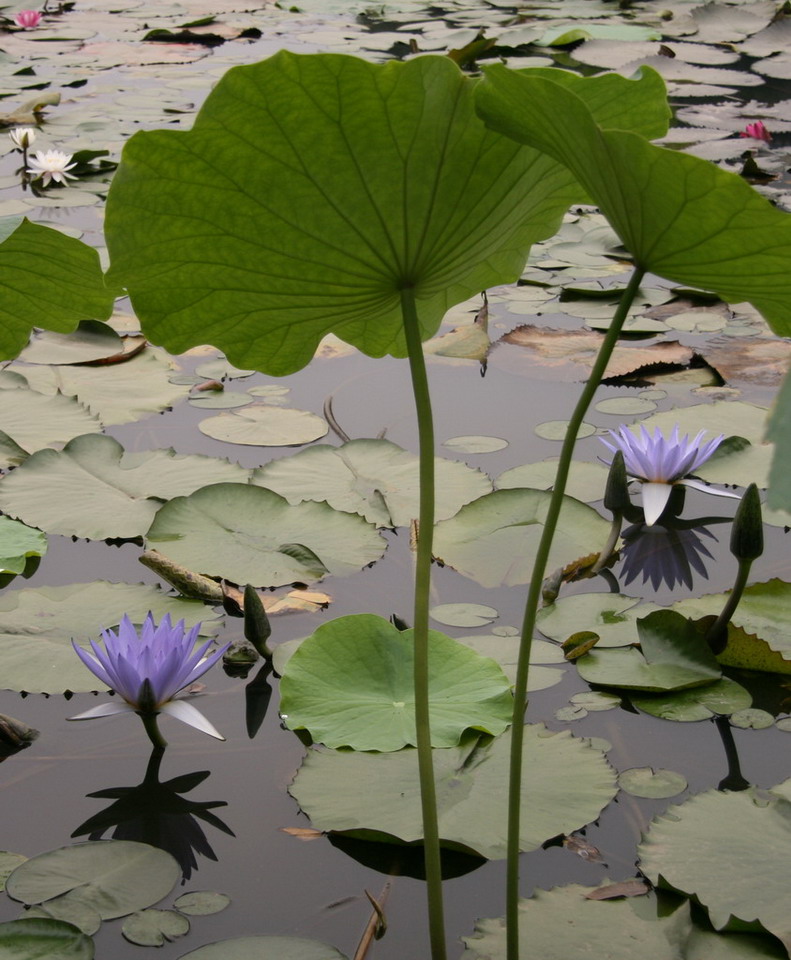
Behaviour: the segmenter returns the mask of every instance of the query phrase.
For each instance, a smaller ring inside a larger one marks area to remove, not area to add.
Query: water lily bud
[[[32,127],[16,127],[9,131],[9,137],[16,147],[22,150],[29,148],[34,142],[36,138],[36,130]]]
[[[244,591],[244,633],[245,637],[263,657],[271,657],[271,652],[266,644],[272,632],[269,620],[259,594],[252,585],[247,584]]]
[[[731,532],[730,549],[732,554],[740,561],[752,561],[762,555],[764,547],[763,536],[762,511],[757,485],[753,482],[746,490],[735,515]]]
[[[614,454],[609,472],[603,501],[605,508],[614,514],[619,515],[623,514],[631,504],[628,487],[628,482],[623,452],[619,450]]]

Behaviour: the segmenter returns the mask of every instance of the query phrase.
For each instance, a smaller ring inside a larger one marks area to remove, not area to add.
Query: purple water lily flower
[[[199,711],[184,699],[174,699],[177,693],[190,685],[210,669],[220,658],[227,648],[228,644],[208,656],[206,654],[213,641],[209,640],[198,649],[194,650],[201,623],[186,631],[183,619],[173,626],[167,613],[157,627],[150,611],[139,633],[127,615],[123,617],[117,631],[102,630],[104,649],[94,640],[90,641],[94,657],[72,640],[75,651],[87,668],[123,699],[101,704],[70,719],[81,720],[135,711],[145,718],[164,712],[218,739],[225,739]]]
[[[681,484],[718,495],[732,497],[737,495],[710,486],[698,480],[690,479],[689,475],[709,459],[724,439],[724,434],[702,443],[706,430],[700,431],[694,439],[690,440],[688,434],[679,439],[679,427],[677,423],[668,439],[656,427],[653,435],[641,424],[639,436],[623,426],[618,432],[609,431],[613,442],[600,438],[613,454],[620,450],[623,454],[626,470],[630,478],[641,482],[643,506],[646,525],[652,525],[659,519],[667,504],[674,485]]]

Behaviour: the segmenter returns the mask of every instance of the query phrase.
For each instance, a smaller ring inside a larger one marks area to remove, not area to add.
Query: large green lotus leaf
[[[590,683],[621,688],[660,692],[690,688],[713,683],[721,678],[721,671],[713,653],[690,621],[674,611],[658,610],[636,621],[641,650],[634,647],[600,650],[596,647],[575,661],[581,677]]]
[[[209,944],[182,956],[181,960],[348,960],[345,956],[330,945],[317,941],[293,937],[276,937],[257,936],[231,939]]]
[[[293,503],[309,500],[325,501],[335,509],[358,513],[376,525],[390,527],[407,526],[418,514],[419,483],[418,458],[390,441],[382,439],[357,439],[336,447],[325,445],[314,446],[290,457],[271,461],[254,472],[252,482],[273,490]],[[436,520],[451,518],[465,504],[492,491],[491,481],[486,475],[459,462],[435,458]]]
[[[127,287],[148,336],[176,353],[206,340],[220,346],[234,363],[285,375],[307,364],[323,336],[331,331],[371,356],[406,355],[400,303],[403,289],[415,291],[422,339],[434,335],[447,308],[490,286],[518,278],[531,243],[553,234],[565,209],[583,194],[566,169],[544,154],[487,130],[473,111],[473,84],[449,58],[430,56],[378,64],[335,54],[300,56],[284,51],[260,63],[228,70],[204,104],[191,131],[141,132],[128,142],[108,199],[107,230],[113,277]],[[660,129],[667,114],[660,81],[648,77],[595,88],[612,125],[642,127],[648,114]]]
[[[61,367],[12,365],[14,370],[22,373],[33,389],[45,394],[62,393],[67,396],[76,398],[106,426],[128,423],[167,409],[188,396],[190,385],[174,384],[168,379],[173,373],[171,361],[163,351],[149,346],[141,353],[124,362],[110,365]]]
[[[0,358],[14,358],[27,342],[33,327],[41,327],[62,332],[73,330],[82,319],[106,319],[112,312],[114,293],[105,287],[97,250],[55,229],[35,224],[17,216],[0,220]]]
[[[146,536],[148,546],[191,570],[261,587],[320,580],[326,575],[347,575],[379,559],[385,550],[385,541],[362,517],[333,510],[328,504],[307,502],[292,506],[277,494],[261,487],[230,483],[221,483],[204,487],[188,497],[179,497],[166,503],[158,512]]]
[[[769,795],[752,789],[736,792],[707,791],[670,808],[654,820],[638,850],[640,868],[654,884],[661,882],[696,898],[707,908],[711,922],[716,929],[724,929],[732,918],[749,923],[757,922],[781,940],[787,949],[791,946],[791,921],[787,900],[787,874],[791,848],[791,804],[788,798],[788,780]]]
[[[181,870],[177,862],[169,853],[144,843],[116,840],[101,840],[82,843],[43,853],[26,861],[13,871],[6,883],[6,892],[14,899],[27,904],[39,904],[65,894],[94,907],[103,919],[121,917],[154,904],[169,893],[181,875]]]
[[[769,482],[768,505],[774,509],[780,509],[791,512],[791,372],[786,377],[775,402],[775,406],[768,424],[767,438],[776,444],[776,451],[770,472]]]
[[[101,432],[102,426],[98,419],[73,398],[60,395],[47,396],[29,388],[24,378],[6,371],[0,383],[0,430],[27,452],[39,450],[53,444],[60,444],[82,434]]]
[[[310,751],[289,790],[317,828],[381,839],[396,838],[410,843],[423,839],[416,750],[377,754],[319,749]],[[531,851],[558,834],[568,834],[596,818],[616,793],[615,775],[601,751],[567,732],[549,733],[541,723],[525,727],[520,849]],[[469,740],[457,747],[433,751],[439,818],[439,835],[444,844],[471,850],[492,860],[506,857],[507,792],[510,739],[508,731],[493,740]]]
[[[591,631],[600,636],[597,646],[602,648],[627,646],[637,642],[637,618],[663,608],[651,603],[641,604],[638,599],[619,594],[606,593],[578,594],[562,598],[542,608],[537,614],[537,626],[544,635],[561,644],[572,635],[582,630]]]
[[[94,941],[71,924],[51,919],[30,918],[0,923],[0,953],[9,960],[40,960],[45,957],[49,960],[91,960],[94,956]]]
[[[756,662],[743,659],[750,654],[750,641],[756,637],[765,642],[769,649],[780,655],[786,661],[791,662],[791,636],[789,632],[789,622],[791,618],[791,584],[778,578],[766,582],[753,584],[746,588],[738,605],[731,617],[731,624],[753,637],[733,637],[734,650],[727,649],[717,658],[724,664],[762,670],[772,670],[782,665],[761,662],[763,646],[754,642]],[[710,594],[699,598],[689,598],[673,603],[673,609],[687,617],[695,619],[719,614],[728,599],[728,594]]]
[[[529,583],[534,558],[551,497],[547,491],[516,488],[495,491],[465,506],[453,517],[436,525],[434,541],[434,554],[439,560],[486,587]],[[606,541],[610,525],[592,507],[565,496],[548,561],[548,570],[564,566],[580,558],[601,550]]]
[[[176,496],[187,495],[204,486],[216,482],[245,480],[250,473],[236,464],[202,455],[179,455],[171,448],[165,450],[126,452],[116,440],[106,435],[88,434],[70,441],[62,451],[47,449],[36,452],[5,479],[0,487],[0,509],[50,533],[91,539],[134,538],[145,534],[162,502]]]
[[[142,623],[150,610],[157,622],[168,612],[173,622],[184,619],[187,627],[207,619],[201,631],[205,638],[216,633],[220,622],[202,603],[168,596],[154,585],[96,582],[54,587],[27,588],[6,593],[0,600],[0,684],[3,688],[34,693],[86,692],[107,689],[83,664],[72,650],[72,637],[86,646],[89,639],[98,639],[101,630],[116,627],[126,612],[134,623]]]
[[[538,888],[531,898],[519,900],[519,936],[520,960],[567,960],[571,957],[605,958],[609,960],[634,960],[640,956],[654,960],[680,960],[678,945],[692,929],[689,914],[689,905],[685,903],[668,917],[646,919],[639,915],[630,899],[600,901],[586,898],[595,889],[573,884],[545,891]],[[504,918],[478,919],[473,935],[462,938],[466,946],[460,960],[506,960],[506,926]]]
[[[281,681],[281,712],[288,729],[308,729],[313,740],[331,747],[350,747],[356,750],[394,751],[416,743],[414,688],[414,630],[401,631],[382,618],[368,614],[338,618],[322,626],[299,646],[287,663]],[[498,664],[438,631],[428,631],[430,717],[432,747],[456,746],[465,730],[473,729],[497,735],[510,724],[513,707],[510,685]]]
[[[24,571],[28,558],[32,556],[41,557],[47,553],[47,538],[41,531],[32,529],[24,524],[6,517],[0,517],[0,573],[11,573],[18,574]]]
[[[692,155],[655,146],[631,131],[601,129],[587,106],[575,93],[543,78],[520,75],[500,66],[491,66],[476,89],[476,106],[483,119],[495,130],[545,152],[567,166],[603,212],[641,268],[678,282],[716,292],[729,302],[751,301],[764,315],[776,333],[782,336],[791,336],[791,218],[771,204],[740,177]]]

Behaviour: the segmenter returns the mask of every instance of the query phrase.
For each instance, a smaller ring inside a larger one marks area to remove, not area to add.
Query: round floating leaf
[[[459,627],[475,627],[488,625],[499,616],[498,611],[491,607],[474,603],[448,603],[432,607],[429,612],[432,619],[445,625]]]
[[[71,924],[90,937],[101,928],[102,918],[97,910],[92,905],[73,898],[67,895],[49,900],[45,904],[31,907],[25,913],[25,917],[39,917],[60,920]]]
[[[494,452],[503,449],[508,446],[508,441],[497,437],[487,436],[476,436],[466,435],[450,438],[443,442],[443,446],[449,449],[461,452],[480,454]]]
[[[124,916],[155,903],[169,893],[181,875],[181,870],[176,860],[164,851],[146,844],[131,841],[103,840],[82,843],[47,852],[30,859],[16,869],[7,880],[6,891],[14,899],[27,904],[39,904],[67,893],[75,899],[93,906],[105,920]]]
[[[546,891],[538,889],[530,899],[519,901],[519,954],[522,960],[566,960],[579,954],[581,943],[590,957],[606,958],[610,960],[633,960],[637,957],[649,957],[653,960],[679,960],[678,942],[683,942],[690,931],[689,906],[685,904],[668,917],[645,919],[638,914],[630,898],[600,902],[586,897],[594,890],[574,884]],[[477,920],[472,936],[462,938],[467,947],[460,960],[506,960],[506,930],[504,918]]]
[[[384,439],[361,439],[348,442],[339,447],[319,445],[285,458],[271,461],[254,472],[252,482],[275,491],[292,503],[308,500],[325,501],[337,510],[357,513],[378,526],[407,526],[419,513],[419,461],[417,456]],[[459,462],[435,458],[436,491],[436,520],[451,518],[465,504],[491,491],[491,482],[486,475]]]
[[[560,441],[564,440],[568,431],[569,422],[561,420],[551,420],[538,424],[535,428],[535,433],[540,437],[544,439]],[[581,423],[577,433],[577,440],[592,435],[596,432],[595,426],[586,422]]]
[[[122,933],[125,939],[138,945],[145,946],[162,946],[165,942],[169,942],[187,934],[190,928],[190,921],[180,913],[170,910],[147,909],[133,914],[126,918],[122,926]]]
[[[672,692],[668,694],[634,694],[629,696],[632,705],[649,714],[667,720],[686,722],[691,722],[710,719],[714,716],[727,715],[748,708],[752,702],[752,697],[744,687],[726,676],[710,685]]]
[[[656,404],[652,401],[643,397],[630,396],[626,395],[604,399],[595,404],[595,409],[603,413],[617,415],[621,417],[649,412],[656,409]]]
[[[174,901],[174,907],[188,916],[198,916],[209,915],[220,912],[226,908],[231,902],[230,897],[224,894],[212,891],[193,891],[182,895]]]
[[[635,768],[622,771],[619,775],[618,781],[621,788],[626,792],[636,797],[656,799],[672,797],[686,789],[688,784],[684,776],[673,771],[663,769],[655,770],[650,767]]]
[[[659,610],[636,622],[641,650],[635,648],[600,650],[596,647],[575,661],[580,676],[590,683],[621,688],[654,691],[678,690],[712,683],[721,678],[721,671],[710,649],[691,622],[673,611]]]
[[[423,838],[416,751],[410,750],[379,754],[322,750],[310,750],[290,790],[317,829],[370,836],[372,832],[410,842]],[[525,727],[524,766],[520,848],[531,851],[558,834],[568,834],[595,819],[615,794],[614,774],[601,752],[567,732],[550,734],[541,724]],[[446,845],[468,849],[490,859],[506,857],[506,807],[510,738],[508,732],[489,742],[468,741],[458,747],[433,751],[439,813],[439,835]]]
[[[774,725],[774,716],[770,713],[764,710],[753,708],[747,708],[734,713],[730,716],[730,721],[733,726],[745,729],[766,729]]]
[[[32,556],[44,556],[47,551],[47,537],[41,531],[33,529],[20,522],[4,517],[0,517],[0,573],[11,573],[18,574],[23,572],[28,558]]]
[[[140,584],[117,584],[97,582],[56,587],[27,588],[14,591],[0,598],[0,683],[4,688],[35,693],[85,692],[105,689],[104,685],[83,665],[72,649],[71,638],[85,644],[90,638],[98,639],[101,629],[116,627],[126,612],[134,623],[142,623],[150,609],[157,623],[168,612],[174,623],[183,618],[189,627],[200,621],[208,621],[201,630],[204,637],[212,636],[220,625],[202,603],[168,596],[158,587]]]
[[[346,575],[380,559],[386,544],[373,527],[358,516],[336,511],[326,504],[308,502],[292,505],[271,490],[243,484],[221,483],[204,487],[188,497],[179,497],[166,503],[159,511],[147,534],[147,543],[177,563],[197,572],[259,586],[272,586],[319,580],[327,574]]]
[[[551,496],[549,492],[525,489],[497,490],[465,506],[452,518],[438,524],[435,531],[434,552],[436,557],[459,572],[486,587],[527,583],[531,576],[533,559],[543,528],[543,523]],[[606,541],[610,525],[595,510],[569,497],[565,497],[549,558],[549,570],[555,569],[601,549]]]
[[[572,461],[566,494],[584,502],[592,502],[603,499],[609,469],[602,464],[579,461]],[[547,490],[555,485],[558,459],[549,459],[534,463],[517,466],[503,472],[496,480],[496,488],[507,489],[517,487],[526,487]]]
[[[767,795],[752,788],[736,792],[709,791],[689,798],[681,805],[672,806],[653,821],[639,849],[640,868],[654,884],[660,881],[697,899],[707,908],[712,925],[719,930],[725,928],[732,917],[750,923],[756,921],[782,941],[787,949],[791,943],[791,919],[788,912],[786,880],[791,847],[791,833],[788,828],[791,806],[788,797],[789,780]]]
[[[414,631],[400,631],[380,617],[366,614],[338,618],[324,625],[302,643],[285,666],[281,682],[281,713],[289,729],[307,729],[314,740],[332,747],[350,747],[356,750],[394,751],[416,742],[414,693]],[[443,747],[457,745],[464,731],[471,728],[497,735],[509,725],[513,707],[509,683],[497,664],[437,631],[429,631],[429,688],[432,746]]]
[[[234,463],[201,455],[179,455],[172,449],[126,453],[120,444],[110,436],[89,434],[70,441],[62,451],[40,450],[5,479],[0,489],[0,507],[6,512],[53,533],[90,539],[131,538],[144,535],[164,499],[191,493],[207,484],[246,479],[249,473]],[[63,508],[64,501],[68,503],[68,511]]]
[[[309,443],[326,435],[329,428],[326,420],[308,411],[276,407],[266,404],[246,406],[244,410],[223,414],[201,421],[198,426],[202,433],[217,440],[240,444],[267,446],[289,446]]]
[[[596,645],[601,648],[626,646],[637,642],[636,618],[662,608],[654,604],[641,604],[638,599],[612,593],[579,594],[563,598],[542,608],[538,613],[537,625],[543,634],[560,644],[579,630],[581,624],[601,637]]]
[[[66,334],[47,331],[41,331],[35,334],[28,345],[19,355],[19,360],[28,363],[60,365],[91,362],[120,354],[123,350],[123,341],[113,328],[105,323],[92,320],[83,320],[73,333]]]
[[[572,705],[582,707],[588,712],[596,712],[609,710],[618,707],[622,702],[619,696],[611,693],[590,690],[577,693],[570,697],[570,702]]]
[[[9,386],[5,379],[0,385],[3,389],[0,395],[0,429],[26,451],[32,452],[54,444],[64,443],[81,434],[101,433],[101,422],[82,405],[72,398],[61,395],[46,396],[22,385]]]
[[[39,960],[44,957],[48,960],[91,960],[94,956],[94,941],[71,924],[52,919],[30,918],[0,923],[0,953],[12,960]]]
[[[347,960],[347,958],[333,947],[318,941],[288,937],[267,937],[262,936],[232,939],[209,944],[182,956],[181,960]]]
[[[252,397],[247,393],[220,391],[208,391],[190,395],[189,401],[191,405],[199,408],[222,409],[229,409],[246,406],[252,402]]]
[[[458,638],[458,642],[462,643],[484,656],[493,659],[499,664],[512,686],[515,682],[519,647],[518,634],[504,637],[496,635],[483,635]],[[534,640],[531,649],[531,655],[528,679],[528,691],[533,692],[554,686],[564,678],[564,671],[543,666],[548,663],[564,663],[562,655],[551,645],[539,640]]]

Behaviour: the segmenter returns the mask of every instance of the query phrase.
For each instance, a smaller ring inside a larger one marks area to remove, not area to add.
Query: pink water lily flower
[[[37,27],[41,21],[42,15],[39,11],[31,10],[22,10],[14,18],[15,23],[20,27],[26,29],[32,29]]]
[[[762,121],[759,120],[747,125],[744,131],[740,132],[739,136],[745,138],[751,138],[767,142],[771,141],[772,137]]]
[[[641,424],[639,436],[622,426],[618,433],[609,430],[613,442],[599,438],[612,453],[622,452],[627,473],[630,478],[641,482],[643,506],[646,525],[652,525],[658,520],[667,505],[674,485],[680,484],[717,495],[732,497],[737,495],[710,486],[700,481],[688,478],[693,472],[710,458],[724,439],[724,434],[702,443],[706,430],[700,431],[694,439],[690,440],[688,434],[679,439],[679,427],[676,423],[669,438],[665,437],[656,427],[653,435]]]
[[[220,740],[225,739],[198,710],[184,699],[176,699],[176,694],[193,683],[218,661],[227,648],[228,644],[207,656],[212,640],[194,649],[201,626],[199,622],[187,632],[183,619],[173,627],[168,613],[156,627],[150,611],[139,633],[126,614],[122,619],[117,632],[108,629],[102,632],[103,648],[96,641],[90,640],[93,656],[72,640],[75,651],[87,668],[105,684],[117,693],[120,699],[101,704],[70,719],[81,720],[129,712],[150,715],[165,713]]]

